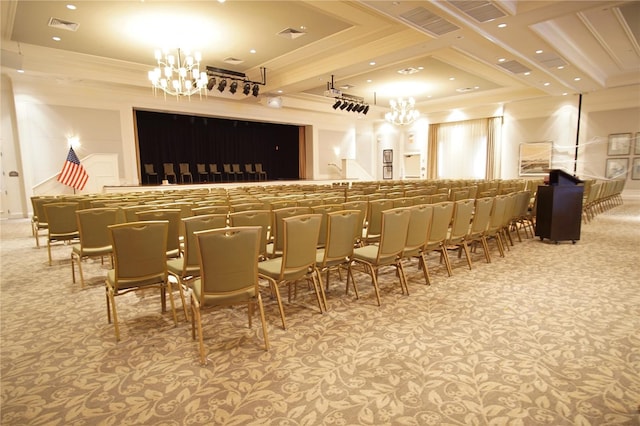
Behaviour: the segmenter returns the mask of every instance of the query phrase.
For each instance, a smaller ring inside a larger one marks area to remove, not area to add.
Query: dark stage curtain
[[[219,172],[223,170],[223,163],[239,163],[243,172],[245,163],[261,163],[269,180],[299,180],[299,126],[176,114],[137,110],[135,114],[136,120],[140,165],[141,181],[146,183],[143,164],[152,163],[160,177],[163,177],[163,163],[173,163],[179,181],[179,163],[189,163],[194,182],[198,182],[197,163],[207,164],[207,172],[209,163],[217,163]]]

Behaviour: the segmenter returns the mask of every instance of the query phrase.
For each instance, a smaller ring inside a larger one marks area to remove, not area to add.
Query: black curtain
[[[159,175],[163,177],[163,163],[172,163],[179,180],[179,163],[189,163],[191,172],[196,183],[198,179],[196,163],[207,164],[216,163],[221,172],[225,163],[239,163],[243,172],[245,163],[261,163],[267,174],[269,180],[299,180],[299,126],[257,122],[136,110],[136,120],[141,173],[141,181],[146,183],[143,164],[152,163]]]

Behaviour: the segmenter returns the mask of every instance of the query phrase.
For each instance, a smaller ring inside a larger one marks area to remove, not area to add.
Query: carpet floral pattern
[[[428,258],[433,284],[427,287],[415,260],[407,263],[410,295],[402,295],[393,269],[383,269],[380,274],[382,307],[376,306],[370,278],[362,272],[355,272],[361,298],[346,293],[338,275],[332,275],[328,311],[320,315],[313,293],[302,283],[294,300],[284,305],[289,329],[282,330],[276,303],[267,290],[263,291],[271,349],[265,353],[258,319],[248,328],[245,308],[208,312],[203,319],[208,364],[201,367],[189,324],[181,314],[175,328],[170,313],[162,314],[156,291],[117,298],[122,340],[116,344],[112,325],[107,323],[103,279],[107,268],[98,261],[85,262],[86,289],[72,283],[69,245],[53,247],[53,266],[48,266],[46,248],[37,249],[27,220],[6,220],[1,223],[1,425],[252,425],[639,425],[640,385],[640,201],[626,199],[624,204],[607,211],[583,226],[580,242],[554,244],[534,238],[516,240],[503,259],[492,244],[492,263],[486,264],[480,248],[473,256],[473,270],[453,253],[453,276],[449,278],[435,253]]]

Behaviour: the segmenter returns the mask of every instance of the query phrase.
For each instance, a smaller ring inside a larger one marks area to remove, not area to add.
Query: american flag
[[[72,147],[70,149],[62,170],[57,179],[57,180],[63,184],[74,188],[80,190],[84,189],[89,176],[80,162]]]

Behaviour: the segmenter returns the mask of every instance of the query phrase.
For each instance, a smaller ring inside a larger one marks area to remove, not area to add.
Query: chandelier
[[[207,72],[200,72],[200,64],[201,56],[200,52],[195,52],[193,56],[186,49],[183,53],[179,47],[175,55],[170,53],[168,49],[154,51],[157,62],[157,67],[148,72],[148,77],[152,84],[154,90],[159,89],[168,94],[180,98],[180,96],[190,96],[196,94],[202,95],[203,90],[206,96],[206,88],[208,81]]]
[[[415,100],[411,98],[406,99],[400,98],[396,100],[390,100],[390,106],[392,111],[385,113],[385,119],[389,122],[396,125],[408,125],[415,121],[420,115],[419,111],[415,109]]]

